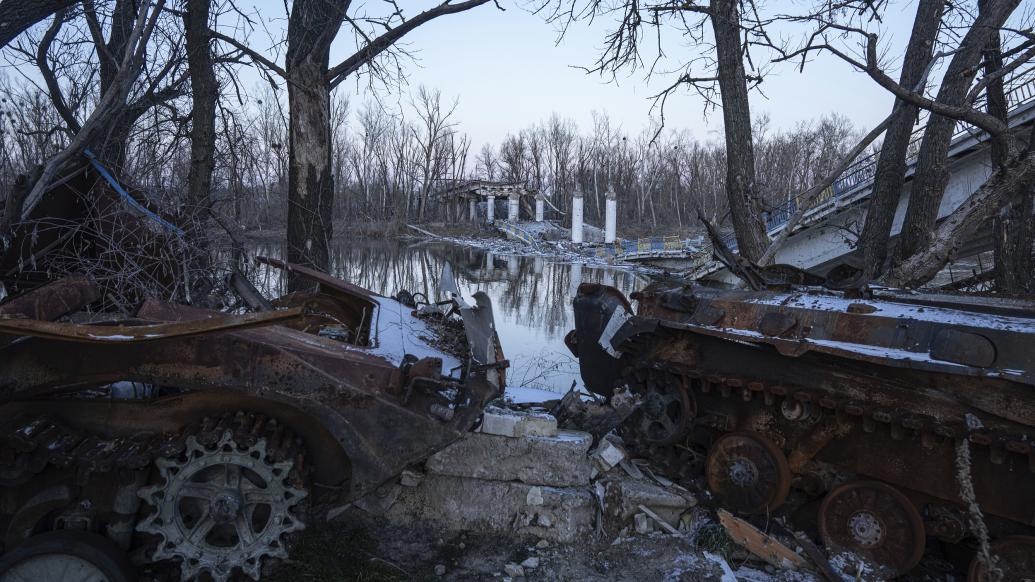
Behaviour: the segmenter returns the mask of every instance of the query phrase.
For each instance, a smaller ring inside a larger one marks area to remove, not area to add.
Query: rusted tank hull
[[[634,314],[617,289],[583,284],[575,301],[576,329],[567,342],[579,359],[588,389],[605,397],[623,385],[644,396],[644,404],[625,426],[626,435],[646,451],[656,453],[673,445],[695,447],[708,457],[702,469],[716,493],[735,492],[728,500],[748,512],[775,509],[787,495],[778,490],[791,484],[818,498],[849,476],[884,482],[907,494],[918,511],[903,509],[911,516],[924,515],[927,533],[955,543],[970,537],[968,500],[961,496],[960,449],[969,457],[966,479],[972,483],[977,502],[996,533],[1030,533],[1035,517],[1035,396],[1032,384],[1035,317],[1021,308],[998,313],[868,299],[847,299],[840,295],[721,291],[658,284],[632,296],[639,303]],[[755,443],[727,435],[754,435]],[[742,495],[745,491],[758,495],[755,504]],[[749,491],[741,481],[755,484]]]
[[[281,310],[233,316],[149,299],[132,319],[82,325],[52,321],[78,309],[97,296],[89,281],[72,279],[12,300],[0,308],[0,472],[0,521],[7,550],[33,534],[62,528],[68,520],[81,520],[88,531],[110,529],[109,538],[154,549],[154,560],[178,558],[184,581],[206,572],[216,580],[227,580],[238,570],[257,578],[263,557],[285,557],[283,536],[364,495],[456,439],[475,424],[486,404],[504,391],[503,360],[488,298],[478,295],[476,305],[456,304],[468,342],[445,352],[431,346],[435,329],[397,302],[324,275],[306,271],[320,282],[319,292],[274,300]],[[234,522],[221,541],[225,547],[196,561],[191,557],[200,550],[181,532],[194,527],[196,540],[205,536],[210,507],[229,511],[221,523]],[[137,517],[138,494],[149,503],[146,520]],[[196,472],[197,476],[182,482],[176,475]],[[183,500],[164,502],[184,490]],[[153,536],[166,536],[154,547]]]

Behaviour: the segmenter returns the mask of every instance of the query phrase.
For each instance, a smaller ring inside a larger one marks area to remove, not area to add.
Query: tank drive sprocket
[[[179,458],[160,458],[156,462],[162,482],[141,489],[138,495],[153,506],[154,512],[137,524],[137,531],[157,535],[160,539],[153,560],[179,560],[182,581],[196,579],[206,572],[217,582],[225,582],[237,568],[253,579],[259,580],[263,558],[288,558],[284,537],[305,527],[297,512],[297,505],[308,495],[292,474],[294,459],[276,460],[267,452],[267,438],[257,438],[249,447],[239,444],[230,430],[226,430],[215,442],[207,446],[194,436],[187,437],[184,455]]]
[[[642,368],[629,371],[628,375],[634,391],[641,399],[640,406],[627,422],[624,435],[640,448],[673,444],[685,436],[696,413],[694,402],[678,376],[650,368]]]

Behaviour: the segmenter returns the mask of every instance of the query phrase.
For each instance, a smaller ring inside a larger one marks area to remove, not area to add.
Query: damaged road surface
[[[745,516],[791,513],[789,498],[798,499],[794,517],[812,523],[812,532],[832,552],[848,552],[876,566],[881,579],[909,574],[932,548],[949,568],[971,581],[1022,580],[1033,575],[1035,552],[1035,304],[1015,300],[909,294],[876,290],[859,297],[827,292],[732,291],[658,283],[634,295],[637,311],[617,289],[598,285],[582,284],[575,302],[575,331],[565,340],[579,361],[587,389],[606,398],[629,390],[643,401],[621,428],[625,441],[684,480],[703,479],[722,507]]]
[[[56,281],[0,305],[0,522],[3,548],[0,575],[52,577],[69,565],[102,579],[118,581],[138,578],[227,580],[242,574],[258,580],[276,558],[288,558],[289,535],[334,514],[342,507],[453,442],[473,427],[487,402],[503,394],[505,366],[488,298],[479,294],[474,307],[452,300],[447,316],[440,311],[421,315],[398,302],[309,269],[266,259],[266,263],[316,280],[317,292],[290,294],[272,301],[273,311],[231,315],[148,299],[131,318],[84,321],[83,309],[98,299],[98,289],[83,277]],[[450,330],[463,341],[439,341]]]

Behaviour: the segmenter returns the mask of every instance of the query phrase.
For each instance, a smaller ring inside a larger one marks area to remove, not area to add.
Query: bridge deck
[[[818,198],[813,201],[796,228],[804,230],[819,224],[832,215],[869,198],[880,152],[875,152],[862,157],[851,165]],[[1007,96],[1010,109],[1009,118],[1010,125],[1014,127],[1030,122],[1035,116],[1035,67],[1016,75],[1011,79]],[[985,132],[967,124],[959,124],[959,128],[953,137],[949,153],[950,158],[963,155],[989,138]],[[766,214],[765,218],[769,236],[775,236],[783,230],[790,218],[799,208],[799,198],[793,196]],[[913,177],[919,148],[926,126],[922,126],[913,133],[908,150],[911,154],[907,161],[907,179]],[[721,263],[712,261],[697,271],[694,276],[704,276],[722,269]],[[733,232],[723,236],[723,242],[734,251],[739,247]],[[799,265],[807,268],[813,265]]]

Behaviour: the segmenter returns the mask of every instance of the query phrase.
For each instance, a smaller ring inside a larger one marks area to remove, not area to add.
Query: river
[[[633,270],[597,265],[576,264],[552,257],[499,255],[486,250],[440,242],[410,242],[394,240],[359,239],[337,242],[332,250],[332,275],[387,296],[395,295],[401,288],[434,299],[444,264],[449,262],[463,296],[470,301],[475,292],[484,291],[492,301],[497,329],[506,356],[511,363],[507,384],[564,393],[575,383],[581,385],[577,361],[563,343],[563,338],[573,327],[572,301],[579,285],[584,282],[601,283],[614,286],[626,294],[646,286],[650,281],[648,277]],[[274,295],[285,292],[286,282],[279,270],[262,270],[260,285]],[[282,256],[280,247],[260,244],[253,249],[257,255]]]

